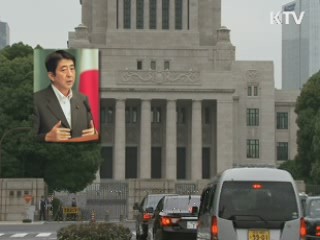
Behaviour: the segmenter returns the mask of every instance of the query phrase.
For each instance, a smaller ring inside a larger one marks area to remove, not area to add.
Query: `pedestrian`
[[[39,202],[39,213],[40,211],[39,217],[40,222],[43,218],[44,222],[46,219],[46,201],[44,197],[45,196],[41,196],[41,200]]]

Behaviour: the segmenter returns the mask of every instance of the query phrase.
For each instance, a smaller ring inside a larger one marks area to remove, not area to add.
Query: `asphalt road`
[[[76,223],[74,222],[37,222],[31,223],[9,222],[0,222],[0,240],[57,240],[57,232],[60,228]],[[129,227],[132,232],[132,239],[135,240],[134,223],[132,222],[122,222],[125,226]]]

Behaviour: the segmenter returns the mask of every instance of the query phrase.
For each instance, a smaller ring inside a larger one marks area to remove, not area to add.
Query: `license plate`
[[[249,230],[248,235],[248,240],[270,240],[270,232],[267,230]]]
[[[197,227],[197,222],[195,221],[188,221],[187,224],[187,229],[196,229]]]

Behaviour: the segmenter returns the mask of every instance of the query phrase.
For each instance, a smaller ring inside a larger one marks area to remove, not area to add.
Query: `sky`
[[[281,89],[281,25],[274,24],[270,24],[270,13],[280,11],[282,6],[292,0],[221,0],[222,4],[222,25],[228,27],[231,31],[231,42],[236,48],[236,60],[266,60],[274,62],[275,76],[275,87]],[[81,22],[81,9],[80,0],[0,0],[0,21],[7,22],[10,28],[10,45],[20,41],[33,47],[38,44],[45,48],[67,48],[68,33],[73,31]]]

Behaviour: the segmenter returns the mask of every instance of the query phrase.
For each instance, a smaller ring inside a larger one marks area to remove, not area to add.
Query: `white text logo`
[[[276,12],[278,13],[271,12],[270,15],[270,24],[291,24],[289,23],[293,20],[295,24],[301,24],[304,16],[305,12],[302,12],[297,16],[295,12],[293,11],[285,11],[283,12]],[[290,17],[291,15],[291,19]]]

